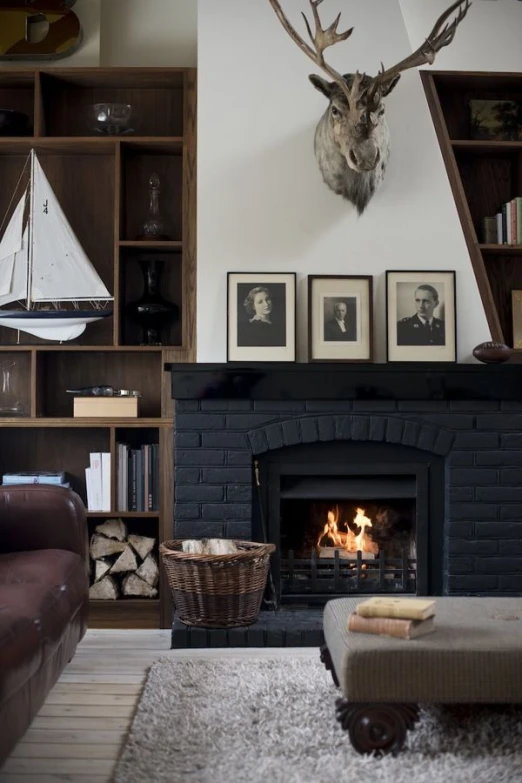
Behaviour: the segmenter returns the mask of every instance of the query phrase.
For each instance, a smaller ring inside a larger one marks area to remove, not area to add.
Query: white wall
[[[226,360],[226,271],[298,271],[298,359],[306,362],[306,274],[371,274],[375,275],[376,359],[385,359],[385,269],[456,269],[457,275],[459,361],[470,361],[472,347],[490,336],[445,170],[418,73],[407,72],[388,101],[387,114],[392,136],[392,155],[384,184],[361,219],[347,202],[332,194],[322,182],[313,154],[313,132],[326,101],[307,81],[314,64],[288,39],[267,0],[199,0],[198,42],[198,362]],[[341,29],[354,25],[355,31],[350,40],[330,50],[330,62],[342,72],[361,70],[374,73],[382,60],[388,65],[401,59],[424,39],[449,0],[344,0]],[[522,49],[519,42],[522,25],[522,3],[506,0],[491,2],[475,0],[452,45],[437,57],[437,69],[522,70]],[[310,8],[305,0],[282,0],[290,19],[303,30],[299,11]],[[330,0],[320,7],[325,19],[334,16],[340,3]]]
[[[102,0],[101,39],[101,66],[197,66],[197,0]]]

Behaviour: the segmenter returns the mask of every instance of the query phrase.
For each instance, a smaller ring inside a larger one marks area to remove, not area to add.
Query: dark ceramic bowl
[[[483,363],[501,363],[507,361],[512,354],[512,349],[505,345],[497,342],[485,342],[473,348],[473,356]]]
[[[0,136],[22,136],[27,134],[28,130],[29,117],[24,113],[8,109],[4,109],[0,108]]]

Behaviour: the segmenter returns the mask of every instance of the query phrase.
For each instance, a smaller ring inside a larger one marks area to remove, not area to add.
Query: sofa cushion
[[[20,687],[38,670],[42,662],[43,640],[39,618],[47,595],[40,586],[16,585],[0,585],[0,703],[5,700]]]
[[[44,659],[51,653],[60,640],[64,629],[82,605],[87,588],[87,576],[84,561],[79,555],[69,551],[49,549],[0,555],[0,602],[6,588],[12,588],[10,595],[18,596],[20,591],[28,590],[28,607],[32,607],[32,617],[38,626],[42,636]],[[33,595],[39,598],[31,604]]]

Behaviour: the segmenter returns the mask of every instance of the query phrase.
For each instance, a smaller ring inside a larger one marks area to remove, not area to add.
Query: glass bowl
[[[120,103],[109,102],[105,103],[96,103],[92,105],[91,109],[94,120],[94,128],[97,132],[108,135],[124,134],[133,132],[133,128],[129,127],[129,124],[132,112],[132,105]]]

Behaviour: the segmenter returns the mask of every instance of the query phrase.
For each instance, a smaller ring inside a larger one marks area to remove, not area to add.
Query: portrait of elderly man
[[[434,314],[441,304],[441,299],[438,288],[429,284],[420,284],[414,289],[413,305],[416,313],[400,318],[397,323],[397,346],[445,346],[445,325],[444,320]],[[398,290],[405,283],[397,283]]]
[[[325,342],[337,342],[341,341],[348,342],[352,342],[357,340],[357,301],[355,297],[344,297],[342,298],[324,297],[324,321],[323,338]]]

